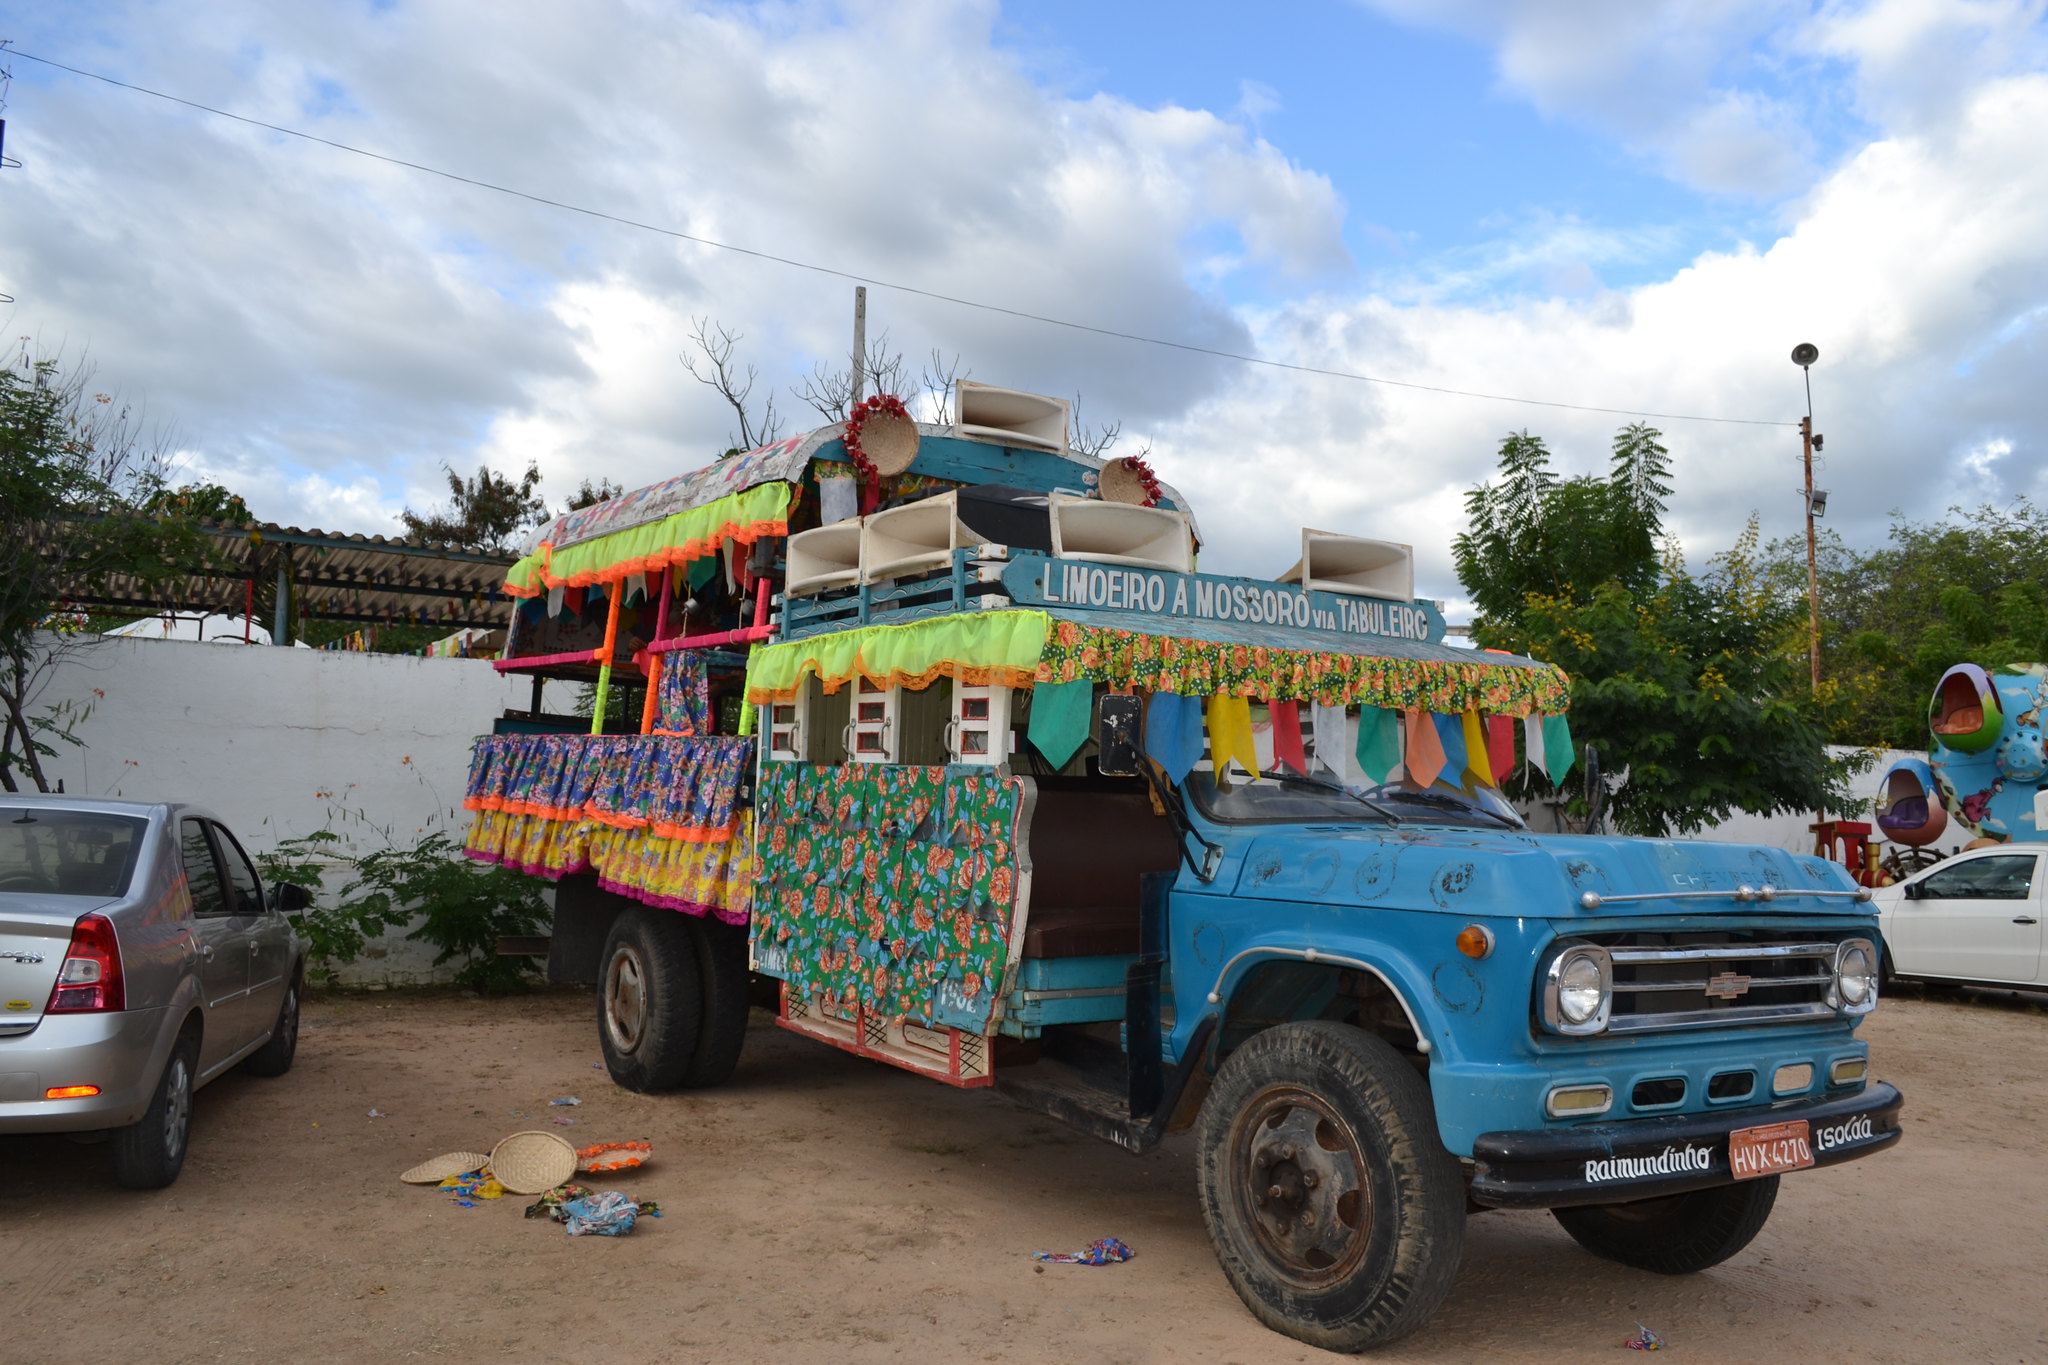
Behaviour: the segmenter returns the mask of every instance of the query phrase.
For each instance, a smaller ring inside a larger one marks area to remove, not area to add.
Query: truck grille
[[[1835,1017],[1835,1010],[1825,1000],[1832,982],[1836,941],[1816,939],[1744,940],[1722,935],[1715,941],[1647,942],[1658,935],[1628,935],[1606,944],[1615,970],[1609,1034],[1802,1021]]]

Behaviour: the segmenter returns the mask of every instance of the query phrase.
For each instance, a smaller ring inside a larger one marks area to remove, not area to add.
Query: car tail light
[[[102,915],[88,914],[77,920],[46,1014],[122,1011],[126,1006],[120,951],[112,922]]]

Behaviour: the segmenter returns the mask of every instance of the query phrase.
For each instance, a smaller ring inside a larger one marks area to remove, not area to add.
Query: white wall
[[[70,700],[91,710],[75,731],[86,747],[64,746],[45,768],[70,794],[195,801],[216,812],[253,853],[273,848],[282,839],[328,829],[341,836],[346,854],[411,843],[433,829],[460,838],[469,821],[462,804],[471,744],[504,709],[526,709],[531,682],[500,677],[487,661],[104,637],[73,654],[59,669],[38,705]],[[361,984],[408,984],[431,979],[431,951],[397,937],[375,943],[343,980]]]
[[[1813,853],[1813,812],[1794,812],[1762,817],[1741,813],[1689,835],[1675,837],[1766,846],[1803,854]],[[1873,842],[1884,843],[1881,833],[1875,829],[1871,814],[1883,776],[1895,762],[1908,758],[1926,758],[1926,751],[1875,750],[1875,761],[1850,783],[1850,791],[1868,804],[1858,813],[1837,817],[1873,823]],[[1554,811],[1537,802],[1522,811],[1534,829],[1555,830]],[[1847,746],[1829,746],[1830,755],[1839,758],[1873,751]],[[1960,848],[1961,837],[1954,837],[1949,843]],[[1568,785],[1580,777],[1576,771],[1567,780]]]

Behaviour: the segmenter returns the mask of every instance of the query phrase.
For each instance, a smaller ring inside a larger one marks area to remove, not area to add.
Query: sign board
[[[1132,613],[1194,621],[1243,622],[1351,636],[1387,637],[1436,643],[1443,641],[1447,627],[1441,612],[1426,600],[1409,603],[1305,589],[1301,585],[1197,573],[1188,574],[1026,554],[1015,554],[1003,572],[1003,583],[1017,606],[1052,606]]]

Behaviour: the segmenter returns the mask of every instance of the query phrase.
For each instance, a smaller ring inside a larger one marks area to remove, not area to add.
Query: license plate
[[[1737,1180],[1756,1178],[1814,1166],[1808,1121],[1801,1120],[1734,1131],[1729,1134],[1729,1156],[1731,1171]]]

